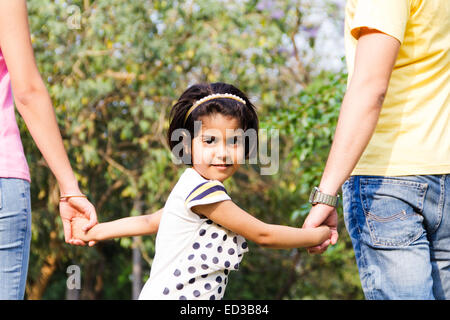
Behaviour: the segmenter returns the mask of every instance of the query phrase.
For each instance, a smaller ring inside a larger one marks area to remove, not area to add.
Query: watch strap
[[[310,201],[309,202],[314,205],[319,203],[324,204],[331,206],[336,207],[338,206],[338,202],[339,196],[335,196],[323,193],[316,187],[312,190],[310,197]]]

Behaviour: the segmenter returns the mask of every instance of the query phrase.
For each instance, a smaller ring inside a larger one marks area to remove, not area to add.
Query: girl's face
[[[234,174],[240,166],[245,160],[245,153],[243,141],[243,130],[240,130],[240,123],[238,119],[231,117],[227,117],[218,113],[200,117],[202,125],[198,135],[192,141],[192,154],[193,168],[201,175],[205,178],[211,180],[218,180],[222,182]]]

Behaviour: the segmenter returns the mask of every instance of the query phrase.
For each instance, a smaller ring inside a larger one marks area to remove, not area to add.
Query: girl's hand
[[[312,254],[320,254],[327,250],[328,246],[336,244],[338,237],[338,233],[337,228],[338,220],[336,208],[327,205],[321,204],[317,204],[311,208],[310,212],[305,221],[302,228],[315,228],[319,226],[324,225],[328,226],[331,232],[329,237],[320,244],[320,245],[308,248],[308,252]]]
[[[71,227],[72,237],[75,239],[80,240],[84,242],[89,242],[90,247],[91,246],[96,243],[93,239],[92,235],[89,235],[88,231],[85,231],[85,227],[89,222],[89,220],[83,217],[76,217],[71,220]]]
[[[312,230],[316,231],[317,237],[317,242],[319,245],[331,238],[332,233],[331,228],[326,225],[322,225],[313,229]]]

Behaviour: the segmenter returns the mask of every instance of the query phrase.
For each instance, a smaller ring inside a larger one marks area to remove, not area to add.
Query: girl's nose
[[[217,144],[217,147],[215,151],[215,155],[216,159],[217,159],[226,163],[228,163],[225,161],[229,160],[230,162],[231,158],[230,155],[230,151],[226,143],[221,143]]]

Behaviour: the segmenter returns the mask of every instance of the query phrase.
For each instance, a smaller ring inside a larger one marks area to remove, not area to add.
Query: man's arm
[[[374,132],[388,87],[390,78],[398,53],[400,42],[395,38],[373,29],[362,28],[356,49],[354,72],[342,104],[333,142],[319,187],[323,193],[336,195],[339,189],[352,172],[369,142]],[[304,228],[315,227],[325,223],[331,228],[332,232],[331,238],[317,247],[310,248],[310,253],[321,253],[326,250],[329,244],[335,244],[338,238],[337,227],[337,213],[335,208],[321,204],[317,204],[311,210],[303,225]]]

